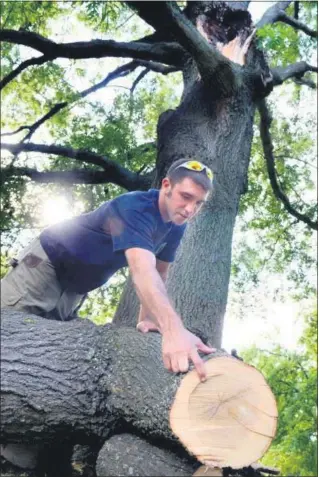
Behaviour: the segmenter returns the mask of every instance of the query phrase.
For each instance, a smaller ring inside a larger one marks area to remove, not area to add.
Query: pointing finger
[[[203,361],[199,356],[197,350],[193,350],[191,353],[190,357],[192,362],[193,362],[196,370],[198,374],[200,380],[203,382],[206,380],[206,373],[205,366]]]

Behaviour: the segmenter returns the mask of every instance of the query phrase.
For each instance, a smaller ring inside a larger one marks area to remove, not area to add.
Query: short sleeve
[[[122,209],[119,207],[112,206],[109,211],[108,224],[113,243],[113,250],[114,252],[131,248],[142,248],[150,251],[154,253],[154,243],[153,239],[154,225],[154,220],[151,214],[128,208]]]
[[[186,224],[185,226],[177,226],[172,229],[169,233],[167,237],[166,243],[164,247],[157,256],[158,259],[170,263],[174,261],[177,249],[184,234],[186,228]]]

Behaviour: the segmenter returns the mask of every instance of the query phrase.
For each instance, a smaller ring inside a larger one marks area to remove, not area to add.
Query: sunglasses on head
[[[213,179],[213,173],[211,169],[207,166],[198,161],[194,160],[190,161],[188,161],[177,166],[176,169],[181,168],[185,168],[193,171],[200,172],[204,170],[207,176],[210,180],[212,183]]]

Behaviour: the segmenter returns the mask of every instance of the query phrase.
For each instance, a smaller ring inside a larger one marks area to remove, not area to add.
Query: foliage
[[[124,2],[112,2],[90,1],[83,1],[77,2],[78,13],[77,14],[78,20],[100,32],[105,33],[120,27],[119,19],[122,14],[126,14],[127,18],[132,14]]]
[[[282,22],[277,22],[271,25],[266,25],[262,28],[257,30],[257,37],[259,45],[267,54],[271,67],[285,66],[300,61],[309,61],[314,49],[316,48],[316,40],[303,34],[301,32]],[[300,9],[299,20],[311,28],[317,31],[317,16],[318,4],[314,1],[300,2]],[[286,11],[287,15],[294,16],[294,7],[293,2]]]
[[[251,162],[248,174],[248,190],[241,200],[240,205],[237,235],[235,235],[232,269],[233,286],[239,291],[252,283],[258,285],[261,272],[266,270],[272,273],[286,273],[291,283],[291,292],[300,298],[308,296],[317,287],[314,274],[316,261],[314,234],[304,224],[300,223],[286,211],[283,205],[274,195],[269,180],[259,134],[259,117],[256,117],[255,130],[252,146]],[[273,116],[271,131],[274,147],[275,165],[281,188],[288,197],[295,209],[314,218],[317,210],[316,192],[316,111],[311,108],[312,92],[302,92],[299,96],[295,96],[288,91],[283,97],[274,91],[274,99],[270,104]]]
[[[317,371],[317,309],[307,314],[305,318],[305,327],[300,342],[299,349],[295,351],[289,351],[276,345],[271,351],[258,350],[255,346],[242,353],[244,360],[259,369],[264,375],[275,395],[277,402],[279,417],[277,433],[275,440],[263,459],[263,463],[279,469],[282,475],[307,476],[317,476],[317,470]]]

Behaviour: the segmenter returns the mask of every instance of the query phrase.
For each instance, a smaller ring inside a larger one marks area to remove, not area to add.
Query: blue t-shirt
[[[187,225],[178,226],[170,222],[164,222],[160,213],[158,204],[159,190],[151,189],[147,192],[130,192],[104,203],[94,211],[82,215],[59,223],[44,229],[40,236],[41,244],[55,268],[59,280],[63,288],[79,293],[85,293],[101,286],[120,268],[127,266],[127,261],[124,253],[126,249],[137,247],[148,250],[154,254],[159,260],[170,262],[174,260],[176,251]]]

